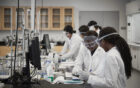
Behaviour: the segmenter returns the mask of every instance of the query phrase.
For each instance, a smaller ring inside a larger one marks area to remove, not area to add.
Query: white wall
[[[68,6],[73,6],[74,8],[74,17],[75,29],[77,30],[79,27],[79,11],[119,11],[119,26],[120,24],[119,29],[120,29],[119,32],[126,40],[126,30],[121,30],[121,27],[126,27],[126,20],[125,9],[125,5],[127,1],[127,0],[36,0],[37,2],[37,6]],[[17,6],[17,0],[0,0],[0,6]],[[23,6],[30,6],[30,0],[20,0],[20,5]],[[43,1],[43,5],[42,4],[42,2],[40,1]]]
[[[136,0],[138,1],[131,1],[131,2],[126,4],[126,15],[132,15],[138,13],[140,13],[140,0]]]

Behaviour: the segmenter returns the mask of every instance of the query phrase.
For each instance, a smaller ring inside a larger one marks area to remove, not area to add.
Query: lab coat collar
[[[100,50],[101,52],[101,48],[102,47],[98,46],[93,55],[94,56],[96,56],[99,52]]]
[[[75,34],[72,34],[72,36],[70,40],[72,40],[74,38]]]
[[[99,52],[100,50],[101,52],[101,47],[99,45],[92,56],[91,53],[91,52],[88,48],[88,51],[92,57],[97,55]]]
[[[115,49],[116,51],[117,47],[115,46],[113,47],[108,51],[106,52],[109,52]]]

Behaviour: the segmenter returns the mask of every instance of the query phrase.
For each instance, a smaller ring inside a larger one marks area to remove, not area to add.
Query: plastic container
[[[54,74],[52,73],[54,73],[54,69],[55,67],[53,62],[51,62],[51,63],[47,68],[47,77],[50,82],[53,82],[54,78]]]

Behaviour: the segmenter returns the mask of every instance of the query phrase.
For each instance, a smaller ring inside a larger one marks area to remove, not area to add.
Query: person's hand
[[[90,73],[88,72],[83,71],[79,71],[79,77],[82,81],[83,80],[87,81],[89,77]]]
[[[64,62],[66,61],[65,57],[64,59],[62,55],[59,55],[58,61],[59,63]]]
[[[74,67],[72,70],[72,74],[75,75],[79,75],[79,71],[82,71],[82,69],[77,67]]]

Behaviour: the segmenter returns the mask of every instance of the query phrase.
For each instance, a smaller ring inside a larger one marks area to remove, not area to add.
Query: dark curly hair
[[[72,26],[70,25],[66,25],[64,29],[64,31],[69,33],[72,34],[76,32],[74,31]]]
[[[93,20],[91,21],[87,24],[88,26],[97,25],[97,22]]]

